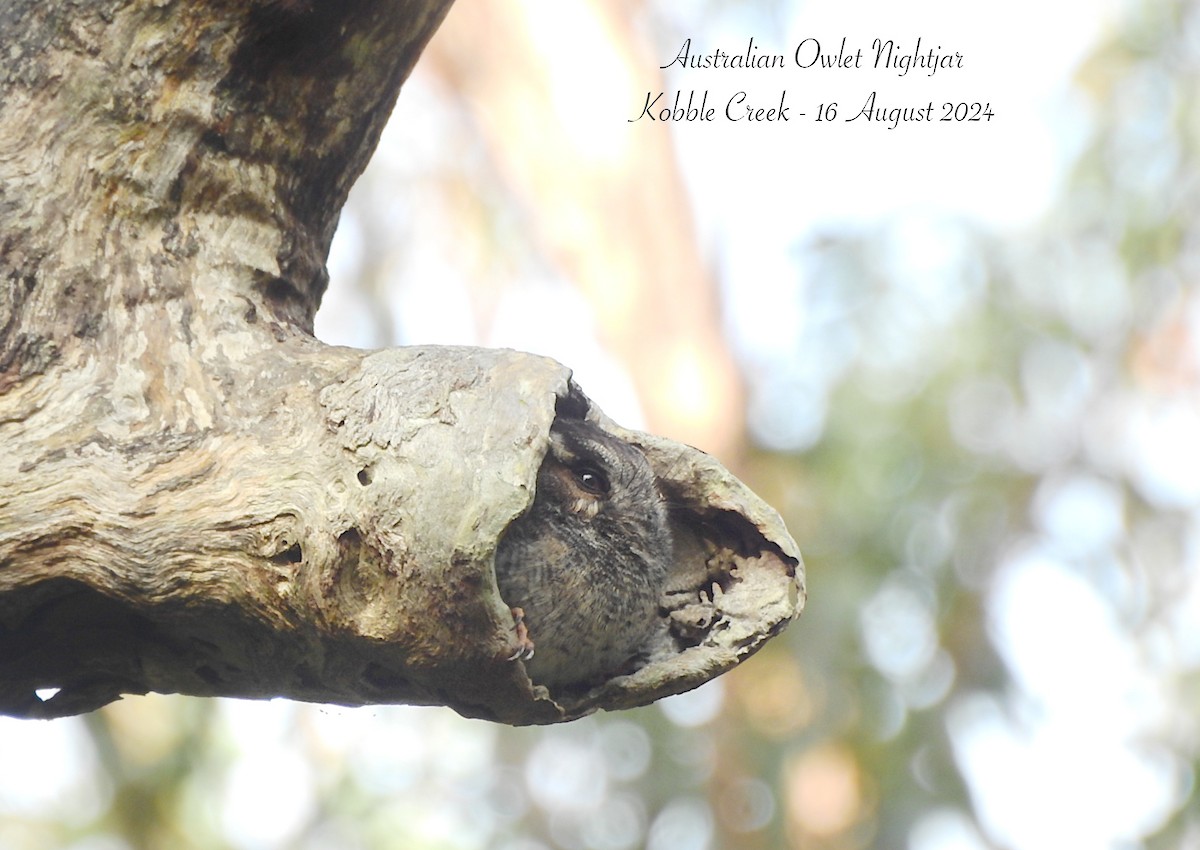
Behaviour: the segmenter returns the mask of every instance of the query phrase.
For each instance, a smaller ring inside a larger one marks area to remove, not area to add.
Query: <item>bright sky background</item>
[[[861,226],[888,217],[906,217],[903,248],[911,265],[935,267],[945,247],[935,224],[942,217],[964,216],[985,229],[1016,236],[1034,227],[1060,193],[1066,170],[1088,135],[1090,105],[1071,89],[1071,75],[1096,42],[1116,25],[1116,2],[1021,0],[984,4],[923,0],[810,0],[777,16],[742,2],[714,12],[712,4],[674,3],[667,13],[679,34],[692,37],[692,53],[743,52],[751,35],[760,54],[782,51],[790,63],[780,70],[668,70],[666,106],[676,90],[705,92],[719,113],[730,96],[743,89],[751,102],[772,106],[785,88],[793,117],[786,123],[681,122],[671,126],[703,239],[723,271],[729,332],[748,361],[772,362],[779,341],[804,338],[806,316],[795,308],[795,245],[805,237],[835,225]],[[992,630],[1021,690],[1011,705],[981,696],[953,707],[950,716],[956,751],[992,840],[1018,850],[1126,848],[1161,821],[1182,781],[1182,766],[1138,743],[1163,719],[1170,696],[1102,599],[1062,558],[1090,540],[1100,546],[1123,533],[1123,506],[1112,487],[1087,479],[1049,484],[1035,506],[1038,534],[998,568],[989,607]],[[562,43],[556,112],[587,155],[600,160],[659,127],[624,120],[639,113],[656,71],[649,67],[644,81],[624,79],[618,66],[605,63],[602,43],[589,44],[587,15],[568,2],[538,8],[546,38]],[[627,388],[577,340],[541,338],[540,331],[562,325],[533,316],[513,332],[522,345],[571,362],[600,406],[628,421]],[[965,101],[987,103],[995,115],[988,123],[918,123],[895,128],[840,120],[856,113],[873,91],[880,106],[913,106]],[[1169,423],[1154,420],[1132,447],[1145,479],[1176,480],[1175,469],[1194,469]],[[892,39],[910,50],[919,36],[924,46],[963,54],[963,68],[898,72],[869,67],[873,38]],[[965,819],[949,811],[928,817],[913,836],[912,850],[972,850],[985,845]],[[797,43],[811,36],[826,50],[863,48],[864,68],[798,69],[790,61]],[[658,66],[678,54],[681,39],[668,37],[655,48]],[[839,121],[816,123],[818,105],[836,102]],[[905,611],[893,588],[883,588],[892,595],[879,610]],[[920,630],[929,620],[917,613],[898,627]],[[881,652],[877,664],[904,664]],[[433,325],[421,320],[426,342]],[[956,293],[933,293],[951,303]]]
[[[801,3],[776,38],[768,26],[747,26],[740,12],[693,33],[693,48],[740,50],[752,32],[760,49],[789,53],[804,37],[815,37],[826,48],[869,46],[876,36],[963,53],[963,69],[940,70],[932,77],[869,68],[747,71],[735,82],[734,75],[702,70],[670,72],[678,88],[745,89],[768,105],[782,84],[793,107],[810,115],[799,124],[747,126],[742,124],[681,125],[674,127],[703,230],[721,245],[734,337],[751,353],[763,338],[804,334],[804,317],[788,310],[797,238],[835,223],[857,225],[886,216],[911,215],[917,221],[945,214],[967,216],[990,230],[1013,234],[1035,227],[1061,189],[1064,172],[1085,136],[1089,106],[1069,88],[1077,64],[1113,21],[1113,3],[1023,1],[1004,3],[820,1]],[[1017,850],[1127,848],[1160,823],[1183,784],[1187,768],[1142,743],[1168,715],[1169,685],[1132,643],[1108,603],[1062,559],[1089,545],[1102,546],[1124,531],[1120,497],[1110,485],[1087,480],[1059,482],[1034,505],[1040,534],[999,566],[989,606],[993,632],[1021,690],[1011,705],[983,696],[958,703],[949,713],[956,751],[991,839]],[[873,90],[880,104],[902,106],[945,101],[988,101],[996,116],[987,124],[914,124],[893,129],[857,123],[813,123],[818,103],[838,102],[839,119],[853,115]],[[913,850],[968,850],[985,846],[968,822],[949,813],[928,818],[913,836]],[[1149,428],[1141,441],[1147,476],[1169,475],[1179,464],[1194,470],[1195,449],[1152,451],[1164,429]],[[764,317],[773,315],[782,326],[764,334]],[[886,610],[905,610],[893,597]],[[913,629],[928,619],[912,617]]]

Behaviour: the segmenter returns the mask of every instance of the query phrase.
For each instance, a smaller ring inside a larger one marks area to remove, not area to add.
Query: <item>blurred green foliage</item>
[[[1082,66],[1076,82],[1090,119],[1087,139],[1056,209],[1035,231],[1002,239],[955,220],[910,217],[813,237],[796,247],[796,296],[809,318],[805,348],[777,366],[777,377],[805,367],[822,373],[773,382],[751,424],[767,445],[781,425],[818,416],[820,438],[798,451],[749,450],[742,477],[783,514],[806,556],[811,605],[786,635],[723,680],[668,704],[549,729],[498,729],[433,710],[375,709],[346,712],[273,704],[256,707],[157,696],[125,701],[81,720],[92,752],[62,765],[61,789],[48,797],[18,794],[29,759],[52,750],[35,743],[15,757],[16,725],[0,727],[9,779],[0,790],[0,848],[510,848],[887,848],[940,846],[920,829],[932,813],[951,813],[977,847],[1003,846],[978,816],[979,793],[962,770],[948,713],[976,694],[992,694],[1019,727],[1029,706],[999,651],[993,628],[995,571],[1023,545],[1048,545],[1104,599],[1124,634],[1149,657],[1165,692],[1181,697],[1150,729],[1181,794],[1150,836],[1110,846],[1195,847],[1200,819],[1192,789],[1197,767],[1198,626],[1176,607],[1196,537],[1196,492],[1176,498],[1141,470],[1136,424],[1165,404],[1197,405],[1200,302],[1193,283],[1200,268],[1200,103],[1200,6],[1173,0],[1126,5],[1121,28]],[[1074,551],[1049,528],[1041,510],[1063,479],[1097,482],[1119,494],[1121,533],[1097,548]],[[230,809],[269,818],[293,817],[277,830],[247,831]],[[275,745],[250,770],[245,754],[266,741]],[[939,250],[914,256],[905,247],[917,238]],[[87,807],[71,803],[85,786]]]

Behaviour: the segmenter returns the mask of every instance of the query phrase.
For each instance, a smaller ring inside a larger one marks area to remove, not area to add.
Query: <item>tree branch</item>
[[[446,704],[465,714],[516,723],[549,722],[646,701],[694,686],[738,662],[798,613],[804,597],[800,557],[777,516],[709,458],[687,447],[620,429],[592,406],[560,364],[530,355],[477,349],[415,348],[371,353],[323,346],[309,335],[325,283],[324,261],[341,204],[371,152],[402,82],[445,11],[446,3],[390,0],[173,3],[168,0],[19,0],[0,13],[0,34],[12,60],[0,78],[0,464],[0,712],[47,718],[91,710],[123,694],[153,691],[367,703]],[[643,447],[673,505],[678,556],[658,630],[641,669],[584,693],[552,694],[530,682],[514,653],[513,619],[496,589],[492,558],[505,527],[529,505],[552,420],[566,408]]]

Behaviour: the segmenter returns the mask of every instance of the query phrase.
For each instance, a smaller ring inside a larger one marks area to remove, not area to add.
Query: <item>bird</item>
[[[522,657],[531,680],[552,689],[587,687],[623,671],[644,646],[655,626],[659,602],[674,551],[666,506],[649,463],[640,449],[586,420],[558,417],[551,426],[548,450],[538,471],[532,506],[510,524],[498,545],[495,560],[496,584],[505,603],[512,609],[520,648],[512,658]]]

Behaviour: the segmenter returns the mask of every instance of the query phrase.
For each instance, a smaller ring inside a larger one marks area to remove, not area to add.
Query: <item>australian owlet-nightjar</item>
[[[618,673],[642,649],[656,621],[657,607],[672,556],[672,542],[666,508],[647,459],[639,449],[587,421],[559,417],[551,427],[549,449],[538,472],[534,502],[528,511],[510,525],[496,552],[496,573],[501,596],[517,615],[525,649],[533,652],[526,668],[534,681],[552,688],[588,684]]]

